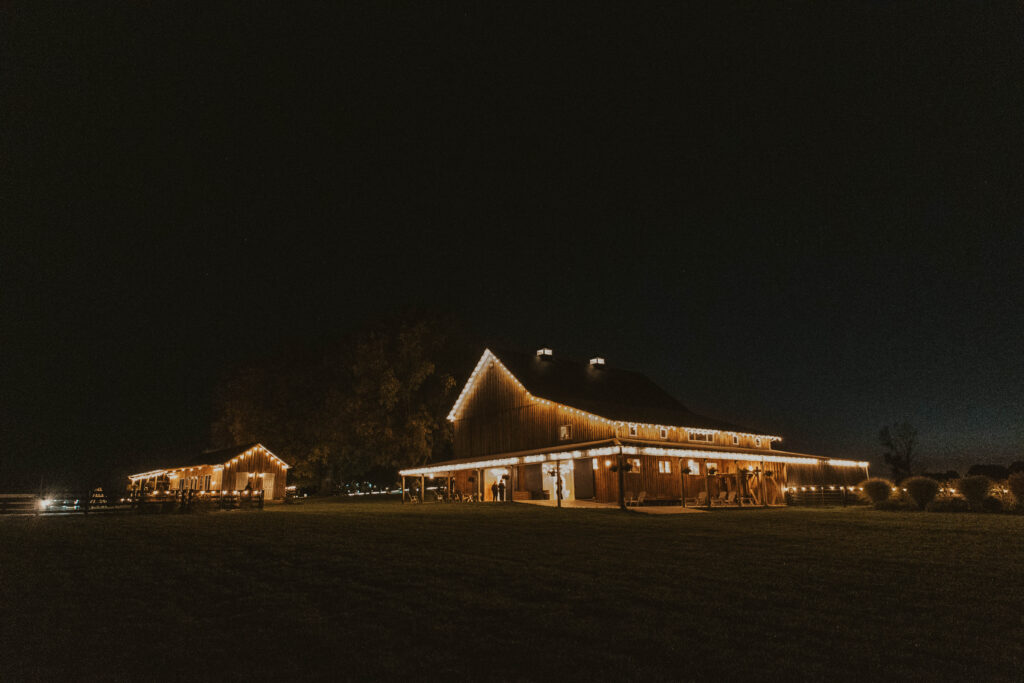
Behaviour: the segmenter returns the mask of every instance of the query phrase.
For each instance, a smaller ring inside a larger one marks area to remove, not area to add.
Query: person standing
[[[492,497],[492,501],[498,501],[498,496],[499,488],[497,482],[493,482],[491,487]]]
[[[503,478],[498,485],[499,500],[503,502],[506,500],[506,485]]]

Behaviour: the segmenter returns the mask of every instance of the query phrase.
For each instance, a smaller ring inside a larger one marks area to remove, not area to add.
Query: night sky
[[[613,365],[644,371],[693,410],[783,435],[786,449],[880,462],[877,431],[896,419],[916,424],[929,469],[1024,459],[1024,236],[1024,46],[1021,8],[932,2],[757,4],[751,7],[617,8],[429,3],[306,6],[200,3],[6,4],[0,12],[3,201],[0,261],[0,478],[18,482],[71,469],[128,467],[142,453],[195,451],[207,445],[212,387],[230,368],[297,340],[337,336],[378,314],[418,307],[453,311],[480,337],[582,358],[601,354]]]

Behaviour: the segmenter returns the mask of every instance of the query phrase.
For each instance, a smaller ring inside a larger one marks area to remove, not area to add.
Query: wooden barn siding
[[[651,426],[637,425],[637,435],[632,437],[629,434],[629,424],[615,426],[615,436],[624,439],[640,439],[650,441],[661,441],[674,444],[683,444],[699,446],[706,445],[712,445],[722,447],[744,448],[755,449],[755,437],[751,436],[739,435],[739,443],[734,445],[732,435],[725,433],[714,434],[714,441],[710,442],[698,441],[689,441],[688,433],[682,428],[668,427],[667,438],[662,439],[659,428]],[[761,450],[770,450],[773,442],[767,439],[762,439]]]
[[[492,364],[478,380],[471,395],[467,399],[454,426],[455,437],[454,446],[455,458],[466,458],[553,447],[611,438],[614,434],[614,425],[593,420],[558,406],[531,402],[526,392],[517,385],[503,372]],[[559,440],[559,427],[566,424],[572,425],[572,438],[564,441]]]
[[[276,499],[283,498],[285,493],[287,470],[279,466],[263,451],[259,451],[243,459],[239,458],[233,465],[230,461],[224,465],[222,484],[222,490],[235,490],[235,475],[240,472],[255,473],[267,472],[275,474],[273,494],[269,499]],[[258,488],[255,483],[253,489]]]
[[[854,486],[862,482],[866,477],[863,469],[855,467],[836,467],[828,465],[796,465],[792,464],[788,466],[789,471],[787,484],[791,486],[831,485]]]

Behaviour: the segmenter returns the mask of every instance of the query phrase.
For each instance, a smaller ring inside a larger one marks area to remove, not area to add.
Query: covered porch
[[[568,446],[564,449],[501,454],[496,457],[451,461],[401,471],[403,502],[549,502],[555,505],[584,502],[617,506],[670,505],[705,508],[785,505],[785,494],[790,485],[849,486],[867,477],[867,463],[772,451],[747,451],[712,448],[672,448],[640,441],[609,440]]]

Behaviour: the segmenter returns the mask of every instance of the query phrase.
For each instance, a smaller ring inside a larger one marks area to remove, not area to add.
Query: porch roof
[[[677,447],[667,443],[638,440],[607,440],[572,444],[551,448],[499,454],[439,462],[416,468],[403,469],[398,473],[402,476],[415,476],[445,473],[473,469],[537,463],[550,461],[599,457],[622,454],[627,455],[646,455],[667,457],[740,460],[754,462],[776,462],[792,464],[826,464],[839,467],[866,467],[869,463],[861,461],[842,460],[807,454],[759,449],[736,450],[722,447],[689,445]]]

